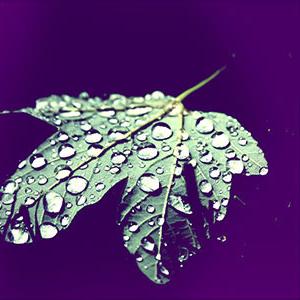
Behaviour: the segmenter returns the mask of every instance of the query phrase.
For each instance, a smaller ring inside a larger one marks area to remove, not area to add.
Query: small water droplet
[[[64,215],[61,219],[60,221],[62,226],[64,227],[68,225],[70,221],[70,217],[68,215]]]
[[[267,175],[268,173],[268,168],[267,167],[263,167],[259,170],[259,174],[262,175]]]
[[[219,168],[215,166],[213,167],[211,167],[209,171],[209,174],[211,178],[216,179],[220,177],[221,173]]]
[[[126,110],[126,114],[129,116],[141,116],[147,114],[152,111],[152,107],[148,106],[143,106],[145,107],[138,107],[130,108]]]
[[[180,160],[184,160],[188,159],[190,154],[188,146],[186,144],[180,143],[181,144],[177,145],[174,151],[174,154],[176,158]]]
[[[150,252],[154,252],[155,248],[155,244],[153,239],[150,237],[146,237],[144,238],[143,238],[142,242],[142,246],[146,251]]]
[[[155,207],[154,206],[150,204],[150,205],[147,206],[146,211],[149,213],[154,213],[155,211]]]
[[[27,162],[28,161],[24,160],[22,161],[18,164],[18,168],[21,169],[25,167],[27,163]]]
[[[9,238],[12,243],[17,244],[24,244],[28,242],[30,237],[29,233],[26,229],[22,228],[13,228],[9,233]]]
[[[64,132],[59,132],[58,135],[58,141],[63,142],[67,141],[69,138],[69,136]]]
[[[225,183],[230,183],[232,180],[232,173],[231,172],[228,172],[224,173],[222,178]]]
[[[48,182],[48,178],[46,176],[42,175],[41,174],[38,178],[38,184],[43,185],[47,183]]]
[[[96,191],[100,192],[101,191],[105,188],[105,184],[101,182],[97,183],[95,187],[96,189]]]
[[[63,165],[56,167],[55,171],[56,175],[55,177],[57,180],[61,180],[65,179],[69,177],[72,171],[70,167],[68,166]]]
[[[77,199],[76,205],[77,204],[79,206],[83,205],[86,201],[87,199],[88,198],[84,195],[80,195]]]
[[[231,159],[235,157],[236,155],[235,151],[232,149],[227,149],[225,153],[226,158]]]
[[[99,115],[103,117],[109,118],[113,117],[116,113],[116,111],[112,109],[107,110],[99,111]]]
[[[207,150],[203,150],[202,154],[201,152],[200,160],[203,164],[204,163],[208,164],[212,162],[213,158],[212,154]]]
[[[159,175],[164,173],[164,168],[160,167],[157,167],[156,171],[157,175],[158,173]]]
[[[241,136],[238,140],[239,145],[244,146],[248,144],[246,143],[248,143],[246,139],[242,137]]]
[[[139,227],[140,226],[136,223],[132,222],[133,223],[129,224],[128,230],[133,233],[138,231]]]

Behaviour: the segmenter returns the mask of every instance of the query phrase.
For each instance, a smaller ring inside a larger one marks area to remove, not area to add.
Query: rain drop
[[[30,163],[33,169],[40,170],[46,166],[47,162],[47,161],[43,156],[42,154],[36,154],[32,156],[29,161],[30,161]]]
[[[71,178],[70,179],[67,184],[67,186],[66,188],[68,192],[74,195],[80,194],[82,192],[86,189],[88,185],[88,181],[84,178],[79,176],[75,176]]]
[[[68,159],[72,157],[76,154],[76,151],[71,144],[64,144],[60,146],[58,152],[59,157],[63,159]]]
[[[149,160],[153,159],[158,156],[158,151],[154,144],[150,143],[144,143],[140,144],[137,150],[137,155],[140,159],[145,160]]]
[[[196,122],[196,127],[199,132],[203,134],[207,134],[212,132],[214,130],[214,126],[213,121],[207,118],[201,117]]]
[[[148,193],[157,191],[160,187],[160,182],[158,178],[154,175],[150,173],[144,173],[140,178],[138,182],[138,186],[139,186],[141,190]]]
[[[163,122],[157,122],[152,128],[152,137],[157,140],[163,140],[167,139],[171,137],[173,133],[169,125]]]

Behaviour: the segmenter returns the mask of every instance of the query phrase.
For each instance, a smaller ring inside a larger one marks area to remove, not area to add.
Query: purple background
[[[133,259],[122,245],[121,235],[114,221],[118,190],[113,191],[98,205],[88,208],[77,216],[70,228],[53,240],[20,247],[0,242],[0,299],[222,299],[299,299],[299,84],[295,88],[299,75],[299,1],[136,1],[86,1],[75,4],[70,1],[0,1],[0,110],[34,105],[35,98],[55,93],[68,93],[74,96],[85,89],[93,95],[117,92],[130,96],[141,95],[159,89],[175,96],[225,64],[229,67],[221,76],[185,101],[189,109],[224,112],[237,118],[259,140],[269,162],[271,172],[265,177],[235,177],[231,193],[239,195],[246,206],[232,199],[227,219],[216,228],[217,234],[227,234],[227,241],[222,243],[213,238],[196,257],[192,258],[171,283],[165,286],[156,286],[145,278],[138,270]],[[0,181],[4,181],[14,170],[18,161],[26,156],[53,131],[48,125],[24,115],[12,115],[0,117]]]

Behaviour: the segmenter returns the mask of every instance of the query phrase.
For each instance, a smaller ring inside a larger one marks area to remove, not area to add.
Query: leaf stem
[[[216,77],[223,71],[225,70],[226,66],[223,66],[223,67],[214,72],[214,73],[207,78],[203,80],[189,89],[185,91],[176,97],[175,102],[181,102],[188,96],[192,93],[196,91],[202,87],[204,86],[211,81]]]

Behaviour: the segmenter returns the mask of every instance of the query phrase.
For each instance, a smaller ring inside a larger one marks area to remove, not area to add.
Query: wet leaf
[[[20,162],[16,171],[2,187],[0,205],[0,228],[5,240],[17,244],[30,243],[40,238],[50,239],[69,226],[77,213],[86,206],[94,204],[101,200],[107,191],[123,179],[127,179],[127,184],[119,208],[120,214],[119,223],[123,230],[123,238],[125,246],[134,257],[140,270],[150,279],[157,283],[167,283],[178,268],[201,248],[200,235],[206,230],[207,224],[222,221],[226,215],[229,200],[232,177],[236,174],[257,175],[267,175],[267,163],[261,150],[249,132],[243,128],[237,120],[222,113],[187,111],[181,101],[189,94],[215,77],[221,71],[217,71],[211,77],[175,98],[157,91],[142,97],[127,97],[117,94],[110,95],[109,99],[92,98],[84,92],[77,99],[69,96],[53,96],[37,100],[35,108],[26,108],[19,111],[26,113],[45,121],[57,128],[57,132],[43,143],[26,159]],[[199,199],[198,205],[189,203],[189,192],[184,171],[188,165],[193,169],[196,180]],[[205,212],[195,216],[200,207]],[[195,226],[192,220],[197,220]],[[212,215],[211,221],[207,216]]]

